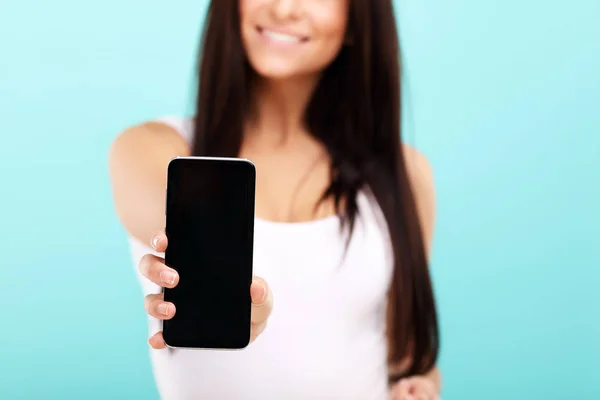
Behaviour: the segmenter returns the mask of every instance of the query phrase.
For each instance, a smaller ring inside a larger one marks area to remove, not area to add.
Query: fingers
[[[255,278],[251,286],[252,308],[252,318],[251,337],[250,341],[253,342],[265,329],[267,325],[267,320],[271,312],[273,302],[271,293],[265,281],[260,278]],[[173,318],[176,310],[174,304],[164,301],[164,294],[151,294],[145,297],[144,304],[147,313],[153,317],[162,320],[167,320]],[[167,348],[161,331],[149,338],[148,342],[153,349],[162,349]]]
[[[436,387],[432,380],[423,377],[415,378],[415,382],[413,390],[413,397],[417,400],[437,400],[438,396]]]
[[[167,237],[164,232],[159,232],[152,237],[151,241],[151,245],[153,249],[157,252],[162,253],[164,253],[166,249],[168,244],[168,240]]]
[[[255,325],[259,325],[267,321],[271,313],[273,305],[273,297],[266,282],[262,278],[254,277],[250,290],[252,301],[252,323]]]
[[[434,388],[422,387],[416,387],[412,394],[412,399],[415,400],[437,400],[438,396]]]
[[[435,395],[425,393],[421,392],[416,392],[406,397],[406,400],[437,400],[437,396]]]
[[[437,400],[437,395],[423,391],[424,390],[417,390],[411,395],[413,396],[409,398],[412,400]]]
[[[413,400],[410,393],[411,389],[411,386],[408,380],[404,379],[397,383],[392,390],[390,397],[391,400]]]
[[[149,338],[148,342],[151,347],[155,349],[162,349],[166,348],[166,344],[163,337],[162,332],[159,332]]]
[[[151,254],[147,254],[140,259],[139,268],[142,275],[154,283],[162,287],[171,288],[175,287],[178,284],[179,276],[176,271],[168,267],[164,263],[164,259]],[[168,242],[166,235],[163,233],[159,233],[152,238],[151,243],[154,250],[158,252],[163,252],[166,250]]]
[[[176,309],[174,304],[169,302],[164,302],[164,296],[161,292],[161,294],[151,294],[145,297],[144,304],[147,313],[151,316],[157,319],[164,320],[168,320],[172,318],[175,314]]]
[[[263,332],[266,327],[266,322],[271,313],[273,305],[273,296],[267,284],[262,278],[254,277],[250,290],[252,302],[252,318],[251,341],[253,341]],[[179,276],[176,271],[165,265],[164,259],[151,254],[147,254],[141,260],[139,264],[139,268],[142,275],[154,283],[162,287],[169,288],[175,287],[179,282]],[[146,297],[144,303],[145,308],[148,314],[156,319],[165,320],[171,319],[175,314],[175,307],[173,303],[165,302],[163,294],[151,294]],[[152,238],[151,243],[152,248],[158,253],[162,253],[166,250],[168,243],[168,239],[164,233],[159,233]],[[162,333],[160,332],[149,338],[149,344],[156,349],[162,349],[166,347]]]
[[[173,270],[164,265],[164,259],[147,253],[141,260],[139,264],[139,268],[142,275],[160,286],[171,288],[176,286],[179,280],[178,274]],[[171,319],[175,314],[175,308],[174,304],[163,301],[165,295],[161,294],[151,294],[145,297],[144,304],[147,313],[152,317],[163,320]],[[164,253],[168,244],[168,240],[163,231],[153,236],[150,243],[153,249],[159,253]],[[166,344],[164,340],[162,332],[158,332],[148,339],[149,345],[154,349],[162,349],[166,348]]]
[[[173,288],[179,283],[179,276],[176,271],[166,266],[163,259],[152,254],[145,254],[140,261],[139,266],[141,274],[157,285],[168,288]]]
[[[390,394],[390,399],[395,400],[437,400],[438,398],[437,391],[434,384],[428,379],[416,377],[404,379],[397,383]]]

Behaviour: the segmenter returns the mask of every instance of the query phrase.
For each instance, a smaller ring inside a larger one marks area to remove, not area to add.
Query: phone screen
[[[192,157],[175,158],[169,163],[166,202],[166,234],[168,238],[168,245],[165,255],[165,263],[179,273],[179,283],[174,289],[164,289],[165,300],[173,303],[177,311],[172,319],[163,322],[163,337],[169,347],[224,349],[240,349],[246,347],[250,341],[251,309],[250,285],[252,280],[252,271],[256,168],[248,160]]]

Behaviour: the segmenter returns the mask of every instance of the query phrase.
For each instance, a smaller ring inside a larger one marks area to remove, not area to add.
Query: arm
[[[109,167],[115,207],[119,219],[128,232],[143,243],[152,243],[153,250],[159,253],[164,253],[168,245],[168,240],[165,233],[153,236],[165,229],[165,202],[168,164],[173,157],[189,155],[189,146],[176,130],[161,123],[146,123],[129,129],[119,135],[112,145],[109,154]],[[261,334],[272,309],[273,297],[267,283],[256,276],[250,289],[252,300],[252,312],[251,341]],[[158,286],[173,288],[179,283],[178,273],[164,264],[164,260],[148,253],[139,263],[139,268],[142,275]],[[156,319],[165,320],[172,318],[176,312],[173,303],[165,303],[163,293],[153,293],[147,295],[144,303],[147,313]],[[166,345],[161,331],[149,338],[149,344],[156,349],[164,349]],[[171,277],[168,282],[162,279],[163,273]]]
[[[114,203],[117,215],[125,229],[133,236],[144,243],[149,243],[153,234],[164,229],[164,216],[167,166],[171,159],[177,156],[183,156],[189,154],[189,147],[183,138],[172,127],[159,123],[150,122],[127,129],[116,138],[111,147],[109,154],[109,169]]]
[[[424,155],[415,149],[405,145],[403,148],[407,168],[407,172],[413,188],[416,203],[423,232],[426,252],[429,253],[433,239],[433,235],[435,220],[435,191],[433,173],[432,167]]]
[[[435,193],[433,173],[431,166],[425,156],[415,149],[404,144],[402,150],[404,154],[408,176],[412,184],[416,203],[423,232],[426,252],[429,253],[432,245],[435,220]],[[422,377],[431,380],[435,386],[438,393],[441,391],[441,374],[437,365],[426,375]],[[405,370],[407,365],[391,365],[389,373],[396,374]]]

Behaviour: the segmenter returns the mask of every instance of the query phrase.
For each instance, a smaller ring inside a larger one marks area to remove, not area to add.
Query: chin
[[[286,80],[295,78],[301,76],[306,75],[308,71],[302,71],[297,68],[290,68],[290,66],[294,64],[289,62],[283,63],[273,63],[251,62],[250,64],[254,71],[261,77],[266,79],[279,80]]]
[[[271,68],[254,68],[255,73],[262,78],[272,80],[287,80],[295,78],[302,75],[285,69]]]

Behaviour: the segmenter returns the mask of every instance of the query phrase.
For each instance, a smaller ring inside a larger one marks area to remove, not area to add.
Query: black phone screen
[[[250,341],[251,309],[250,287],[252,279],[252,271],[256,168],[248,160],[192,157],[175,158],[169,163],[168,172],[166,206],[166,234],[168,238],[168,246],[165,255],[165,263],[179,273],[179,284],[173,289],[164,289],[165,301],[172,302],[176,309],[174,318],[163,322],[163,337],[169,347],[224,349],[238,349],[246,347]]]

